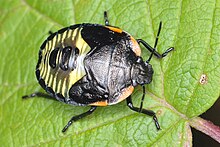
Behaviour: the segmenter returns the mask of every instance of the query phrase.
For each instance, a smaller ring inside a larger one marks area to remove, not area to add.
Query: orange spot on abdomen
[[[105,101],[100,101],[89,104],[89,105],[94,106],[107,106],[108,105],[107,100]]]

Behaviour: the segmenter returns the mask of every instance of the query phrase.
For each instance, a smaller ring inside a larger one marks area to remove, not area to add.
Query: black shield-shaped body
[[[42,45],[39,54],[39,60],[36,69],[36,75],[39,82],[42,87],[55,98],[66,103],[76,105],[86,105],[103,106],[115,104],[125,99],[132,93],[135,86],[139,84],[145,84],[151,82],[153,71],[150,64],[144,63],[140,56],[141,50],[136,40],[127,33],[118,28],[93,24],[80,24],[78,25],[74,25],[63,29],[49,36],[47,40]]]

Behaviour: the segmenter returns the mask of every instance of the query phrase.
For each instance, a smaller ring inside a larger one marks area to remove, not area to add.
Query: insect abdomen
[[[63,97],[68,98],[68,92],[71,86],[85,75],[84,63],[83,62],[86,55],[90,50],[90,48],[86,42],[82,39],[81,32],[83,25],[75,25],[61,30],[49,36],[47,40],[42,44],[41,49],[39,53],[39,59],[38,64],[36,70],[36,75],[43,88],[50,93],[54,94],[61,94]]]

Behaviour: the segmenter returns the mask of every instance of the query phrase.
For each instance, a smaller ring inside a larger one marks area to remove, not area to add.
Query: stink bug
[[[62,131],[65,132],[72,123],[94,112],[98,106],[104,106],[116,104],[126,99],[128,107],[134,111],[148,115],[153,117],[157,130],[161,129],[154,111],[144,109],[142,108],[145,95],[145,84],[148,84],[152,81],[153,71],[151,64],[149,62],[154,54],[158,59],[164,57],[175,48],[172,47],[167,49],[163,54],[159,54],[156,50],[158,39],[162,24],[160,23],[159,28],[154,47],[151,47],[148,43],[141,39],[134,39],[131,35],[117,27],[109,25],[109,23],[106,12],[104,12],[105,25],[93,24],[86,23],[73,25],[62,29],[50,35],[43,43],[40,48],[39,55],[39,59],[36,68],[36,76],[39,83],[49,95],[46,95],[42,93],[34,93],[30,95],[22,96],[25,98],[38,96],[50,98],[69,104],[74,105],[85,106],[89,105],[92,107],[86,112],[72,117]],[[141,85],[143,89],[143,94],[140,107],[133,106],[131,95],[134,89],[137,85]],[[151,54],[147,61],[142,61],[140,45],[141,44],[152,53]]]

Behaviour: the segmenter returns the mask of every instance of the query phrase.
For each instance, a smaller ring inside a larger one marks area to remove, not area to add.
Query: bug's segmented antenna
[[[159,39],[159,35],[162,27],[162,21],[160,21],[158,32],[156,38],[153,51],[152,52],[149,58],[146,62],[149,63],[156,49],[157,44]]]

